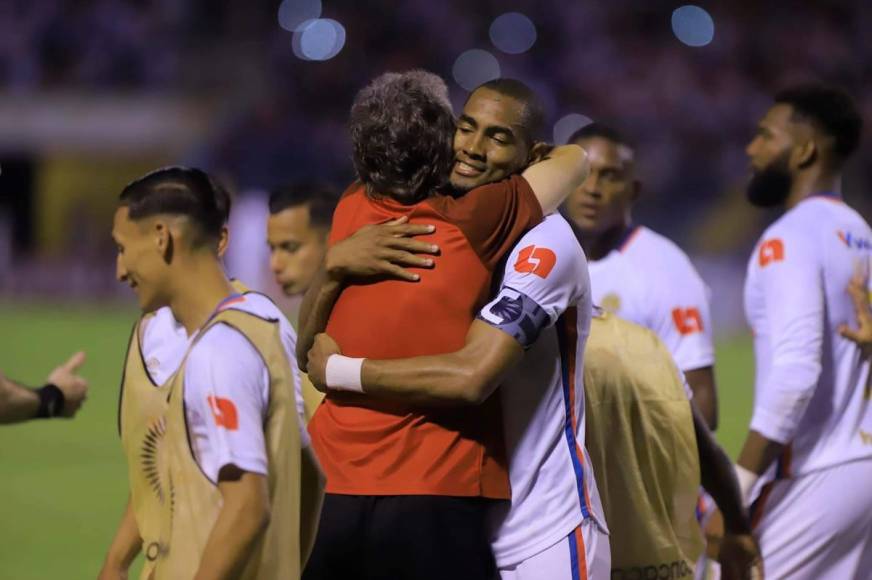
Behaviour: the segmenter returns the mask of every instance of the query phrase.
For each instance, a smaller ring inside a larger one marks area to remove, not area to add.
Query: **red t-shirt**
[[[500,259],[526,231],[542,220],[541,208],[525,178],[514,176],[503,181],[477,188],[458,198],[438,194],[409,207],[390,199],[370,199],[360,184],[353,185],[341,198],[334,215],[330,239],[331,246],[364,226],[408,214],[411,223],[436,225],[435,233],[419,239],[440,245],[433,270],[417,270],[422,279],[417,283],[387,281],[346,287],[334,307],[326,330],[346,356],[391,359],[452,352],[461,349],[476,312],[488,299],[492,272]],[[490,398],[482,406],[434,409],[344,392],[330,392],[309,425],[313,445],[326,474],[328,493],[360,495],[413,495],[477,496],[507,500],[510,496],[498,395]]]

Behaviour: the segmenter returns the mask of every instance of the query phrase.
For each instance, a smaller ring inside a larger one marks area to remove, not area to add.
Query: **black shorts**
[[[318,533],[313,550],[302,576],[303,580],[492,580],[498,575],[489,542],[488,512],[495,502],[486,499],[439,496],[361,496],[326,494],[321,514]]]

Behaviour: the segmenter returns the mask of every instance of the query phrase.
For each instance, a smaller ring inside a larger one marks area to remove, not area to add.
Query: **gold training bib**
[[[586,397],[587,445],[612,538],[612,579],[660,577],[675,579],[693,578],[693,566],[703,549],[703,538],[695,513],[700,478],[697,447],[690,405],[677,369],[669,352],[653,332],[607,313],[593,318],[585,353],[584,380]]]

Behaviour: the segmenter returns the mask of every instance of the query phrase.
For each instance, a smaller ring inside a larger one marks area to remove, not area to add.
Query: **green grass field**
[[[23,425],[0,427],[0,577],[18,580],[79,579],[95,578],[127,496],[125,467],[117,432],[116,414],[121,365],[136,310],[114,306],[57,306],[0,304],[0,328],[3,338],[0,365],[6,375],[31,385],[41,385],[50,370],[77,349],[85,349],[90,357],[83,371],[92,384],[86,407],[74,421],[38,421]],[[719,437],[732,456],[736,454],[749,419],[752,392],[753,362],[749,339],[736,339],[718,343],[718,376],[721,406]]]

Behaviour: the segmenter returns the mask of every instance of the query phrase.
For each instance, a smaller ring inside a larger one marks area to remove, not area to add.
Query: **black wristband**
[[[61,414],[63,410],[65,402],[65,397],[62,391],[56,385],[49,383],[35,391],[39,398],[39,407],[35,418],[53,418]]]

